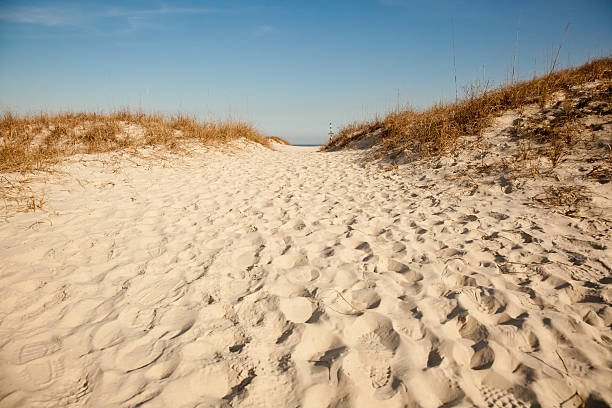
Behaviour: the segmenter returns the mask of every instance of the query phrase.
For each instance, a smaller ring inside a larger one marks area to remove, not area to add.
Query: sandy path
[[[380,170],[375,166],[362,166],[356,152],[319,153],[307,148],[284,148],[280,152],[251,147],[251,151],[230,155],[208,151],[171,167],[130,166],[127,162],[112,167],[96,161],[66,165],[71,178],[38,187],[47,197],[49,211],[17,215],[0,229],[0,406],[145,406],[149,407],[272,406],[458,406],[576,406],[591,393],[611,402],[612,357],[611,252],[593,236],[609,238],[608,229],[526,206],[495,186],[469,197],[434,174]]]

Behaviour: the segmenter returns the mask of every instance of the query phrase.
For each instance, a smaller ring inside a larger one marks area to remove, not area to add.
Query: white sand
[[[42,211],[19,214],[0,226],[0,407],[36,406],[255,407],[290,407],[513,406],[574,407],[591,394],[612,403],[612,298],[610,234],[609,223],[567,217],[545,209],[526,206],[528,189],[507,194],[499,184],[483,185],[476,192],[449,179],[446,169],[425,171],[410,164],[388,172],[361,162],[361,152],[318,153],[312,148],[278,147],[278,152],[251,145],[238,153],[205,151],[165,166],[109,155],[90,156],[66,163],[64,172],[32,187],[46,201]]]

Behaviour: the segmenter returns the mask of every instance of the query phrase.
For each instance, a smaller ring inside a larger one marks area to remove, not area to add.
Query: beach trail
[[[493,184],[471,189],[454,182],[444,168],[427,172],[408,166],[397,168],[364,163],[363,151],[320,152],[314,147],[244,145],[241,149],[203,149],[177,161],[154,162],[119,154],[89,155],[67,160],[60,171],[30,185],[45,204],[40,210],[16,214],[0,225],[0,407],[226,407],[371,407],[510,406],[577,407],[590,396],[612,404],[612,286],[609,224],[591,219],[573,218],[525,203],[528,193]]]

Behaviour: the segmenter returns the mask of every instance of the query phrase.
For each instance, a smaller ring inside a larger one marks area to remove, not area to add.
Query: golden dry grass
[[[272,142],[272,141],[277,143],[287,145],[291,145],[289,142],[284,139],[281,138],[276,136],[270,136],[266,137],[267,140]]]
[[[568,92],[574,86],[602,79],[608,81],[612,78],[612,58],[603,58],[586,64],[580,67],[552,73],[529,81],[508,85],[492,90],[487,90],[478,83],[468,88],[464,99],[456,103],[440,104],[422,112],[410,110],[388,114],[383,120],[377,119],[371,122],[355,123],[344,128],[324,146],[321,150],[339,150],[375,132],[379,132],[378,146],[382,154],[393,155],[403,152],[409,152],[418,157],[429,157],[451,152],[457,148],[459,139],[466,135],[479,135],[482,130],[491,125],[493,118],[505,111],[536,103],[544,107],[556,92]],[[571,134],[572,112],[568,112],[564,121],[560,121],[552,128],[538,136],[552,146],[549,150],[551,161],[556,164],[562,152],[572,145]]]
[[[96,153],[113,151],[134,147],[157,146],[172,149],[179,147],[183,141],[195,141],[207,144],[212,143],[223,143],[242,138],[267,146],[269,142],[260,132],[247,123],[229,121],[201,123],[193,117],[180,114],[168,117],[158,114],[149,114],[124,110],[109,114],[67,112],[53,115],[43,113],[37,115],[19,116],[7,111],[0,118],[0,173],[25,172],[42,169],[64,157],[79,153]]]

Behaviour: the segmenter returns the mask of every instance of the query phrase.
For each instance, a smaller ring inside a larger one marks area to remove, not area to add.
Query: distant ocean
[[[293,146],[311,147],[317,146],[321,146],[321,144],[293,144]]]

